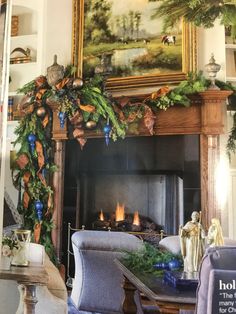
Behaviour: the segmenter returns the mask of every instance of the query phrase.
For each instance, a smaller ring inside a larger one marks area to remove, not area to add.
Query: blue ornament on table
[[[41,221],[42,221],[43,207],[43,203],[39,200],[38,200],[34,202],[34,204],[38,220]]]
[[[165,269],[169,269],[168,263],[166,262],[162,262],[162,269],[164,270]]]
[[[60,111],[58,115],[60,122],[60,126],[63,130],[65,124],[66,114],[65,112]]]
[[[168,264],[168,265],[171,271],[172,270],[177,269],[181,267],[181,264],[179,260],[175,258],[171,260],[170,260]]]
[[[31,133],[27,136],[29,137],[27,138],[31,148],[31,149],[32,154],[35,148],[35,144],[36,138],[35,134]]]
[[[162,263],[160,262],[155,264],[154,263],[153,267],[158,270],[162,270]]]
[[[103,129],[105,136],[105,140],[107,147],[109,143],[109,138],[111,130],[111,126],[109,124],[109,120],[106,125],[105,125]]]

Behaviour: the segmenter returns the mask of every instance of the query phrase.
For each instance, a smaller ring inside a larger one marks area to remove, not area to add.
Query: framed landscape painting
[[[106,78],[106,89],[112,91],[119,91],[154,87],[159,85],[176,83],[184,79],[188,71],[196,70],[196,32],[193,26],[180,22],[172,27],[165,27],[163,19],[155,17],[155,13],[158,9],[159,2],[152,0],[73,0],[73,24],[72,53],[73,63],[77,68],[78,76],[86,78],[93,76],[96,72],[102,75]]]

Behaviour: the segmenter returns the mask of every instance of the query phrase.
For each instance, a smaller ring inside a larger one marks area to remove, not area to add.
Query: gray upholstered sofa
[[[72,239],[72,244],[75,260],[75,277],[71,296],[71,300],[78,313],[90,312],[95,313],[101,313],[118,314],[122,313],[122,304],[124,297],[124,293],[122,287],[122,275],[114,263],[114,258],[120,258],[125,251],[132,251],[140,249],[142,245],[142,241],[134,236],[123,232],[99,231],[80,231],[73,234]]]
[[[222,247],[212,247],[207,250],[203,258],[200,269],[199,283],[197,291],[197,297],[196,314],[206,314],[229,313],[236,313],[236,246],[232,247],[228,246]]]

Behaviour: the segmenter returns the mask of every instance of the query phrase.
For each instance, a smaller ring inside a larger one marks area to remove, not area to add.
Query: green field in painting
[[[132,41],[125,43],[118,42],[110,43],[90,44],[86,43],[83,51],[84,55],[84,72],[85,76],[89,76],[93,73],[95,66],[100,63],[99,56],[103,53],[111,53],[115,51],[122,51],[131,49],[144,48],[147,50],[145,56],[135,57],[133,63],[128,66],[127,65],[115,67],[113,65],[113,71],[111,76],[129,76],[146,74],[151,73],[157,73],[178,72],[182,70],[182,36],[178,35],[176,38],[176,44],[171,43],[169,46],[166,43],[165,45],[161,42],[161,38],[151,39],[149,43],[145,44],[142,39],[138,42]]]
[[[165,45],[161,42],[161,38],[159,39],[152,39],[149,44],[144,44],[143,41],[135,42],[133,41],[126,44],[118,42],[110,43],[90,44],[85,44],[84,51],[83,49],[84,58],[86,59],[100,55],[102,53],[108,52],[112,52],[114,50],[138,48],[147,48],[149,52],[153,52],[157,51],[160,47],[164,48],[166,53],[169,54],[181,55],[182,53],[182,37],[183,36],[179,35],[177,37],[176,44]]]

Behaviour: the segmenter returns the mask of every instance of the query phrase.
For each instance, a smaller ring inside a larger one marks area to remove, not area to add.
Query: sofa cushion
[[[163,249],[165,249],[169,251],[174,254],[179,254],[181,251],[180,243],[180,239],[179,236],[168,236],[164,238],[159,242],[159,247]]]

